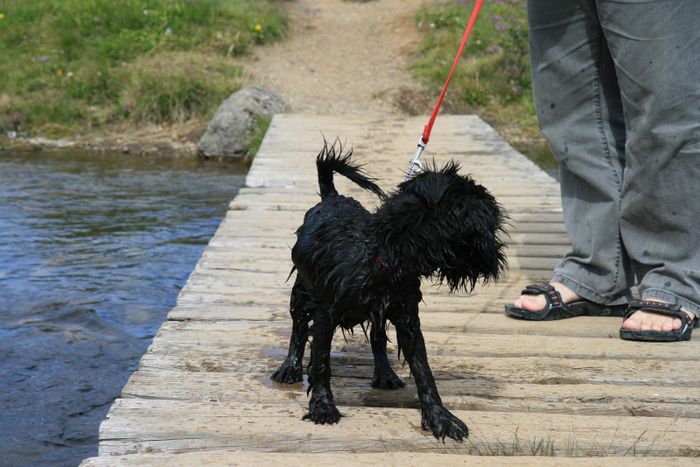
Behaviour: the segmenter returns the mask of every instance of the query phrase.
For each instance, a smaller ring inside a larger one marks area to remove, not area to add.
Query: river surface
[[[83,459],[97,454],[98,425],[130,376],[177,296],[244,179],[243,167],[223,163],[70,153],[0,153],[0,465],[76,465]]]

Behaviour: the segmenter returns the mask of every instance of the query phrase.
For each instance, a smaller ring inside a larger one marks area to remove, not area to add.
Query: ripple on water
[[[127,380],[176,297],[244,179],[243,167],[202,161],[144,158],[120,155],[104,156],[69,153],[7,153],[0,155],[0,434],[0,451],[6,464],[76,465],[83,458],[97,454],[98,425]]]

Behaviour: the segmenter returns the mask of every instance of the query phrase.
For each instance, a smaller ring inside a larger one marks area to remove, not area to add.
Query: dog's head
[[[407,181],[400,184],[397,190],[376,213],[383,233],[383,247],[392,261],[391,268],[398,268],[400,274],[412,272],[424,277],[432,277],[441,283],[446,282],[452,291],[462,289],[470,291],[479,280],[487,281],[497,279],[506,266],[504,245],[499,236],[503,232],[504,218],[501,208],[492,195],[482,186],[476,183],[468,176],[459,175],[459,165],[451,162],[442,168],[431,167]]]

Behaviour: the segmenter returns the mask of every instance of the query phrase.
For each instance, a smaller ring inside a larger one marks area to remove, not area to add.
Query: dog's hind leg
[[[292,290],[290,301],[290,312],[292,319],[292,332],[289,345],[288,355],[278,370],[275,371],[271,377],[275,381],[281,383],[295,383],[303,380],[303,359],[305,348],[308,338],[310,314],[313,310],[317,308],[317,304],[314,298],[304,290],[300,279],[297,277],[295,284]]]
[[[374,362],[374,373],[372,383],[372,387],[382,389],[398,389],[404,387],[405,383],[398,377],[392,368],[387,355],[387,337],[384,327],[378,330],[376,326],[372,326],[370,332],[370,338]]]
[[[418,313],[418,299],[410,302],[405,301],[401,310],[392,310],[390,317],[396,328],[398,343],[409,365],[416,384],[422,412],[422,429],[431,430],[436,438],[444,440],[446,436],[461,442],[468,434],[468,428],[462,421],[445,408],[438,393],[434,378],[428,363],[424,340],[422,335]]]
[[[311,330],[312,341],[311,346],[311,360],[309,372],[309,379],[311,395],[309,403],[309,412],[302,418],[311,420],[318,424],[330,424],[337,423],[341,416],[335,405],[330,385],[331,376],[330,355],[331,343],[335,328],[325,310],[317,309],[312,317],[313,323]]]

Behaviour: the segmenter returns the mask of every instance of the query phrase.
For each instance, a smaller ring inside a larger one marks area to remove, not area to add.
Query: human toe
[[[641,312],[636,312],[628,318],[623,321],[622,326],[623,329],[634,330],[641,330]]]
[[[677,318],[662,317],[663,321],[660,323],[660,327],[659,331],[668,332],[674,331],[680,329],[681,325],[681,320]]]
[[[516,302],[516,306],[523,308],[529,311],[538,311],[543,310],[546,304],[545,298],[541,295],[536,296],[530,295],[524,295],[519,298]]]

